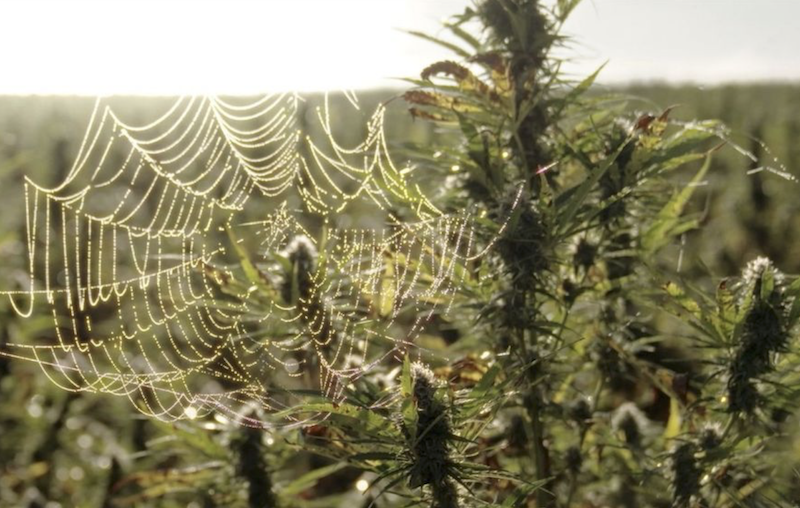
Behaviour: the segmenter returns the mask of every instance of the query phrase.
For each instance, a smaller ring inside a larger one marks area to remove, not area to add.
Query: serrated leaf
[[[688,229],[691,225],[681,224],[681,217],[686,205],[693,194],[697,186],[705,176],[710,167],[711,155],[709,154],[701,167],[690,182],[679,192],[669,200],[659,212],[654,221],[642,236],[641,245],[646,254],[651,254],[670,242],[672,238]]]
[[[683,289],[673,282],[668,282],[664,287],[664,288],[668,295],[674,299],[679,305],[695,317],[699,319],[702,317],[702,313],[701,309],[697,303],[685,293]]]
[[[592,73],[581,81],[580,83],[571,90],[563,97],[557,101],[561,104],[554,114],[556,118],[570,105],[575,103],[576,99],[588,91],[593,85],[600,73],[608,63],[606,61]]]
[[[735,294],[728,288],[727,281],[723,280],[718,286],[716,292],[717,311],[718,319],[717,327],[722,336],[728,336],[732,332],[736,319]]]
[[[627,147],[630,140],[621,144],[619,148],[613,153],[608,156],[590,172],[589,176],[580,184],[574,190],[571,194],[569,199],[562,205],[567,209],[558,217],[558,224],[561,232],[568,230],[571,225],[574,218],[578,211],[601,178],[615,162],[624,149]]]

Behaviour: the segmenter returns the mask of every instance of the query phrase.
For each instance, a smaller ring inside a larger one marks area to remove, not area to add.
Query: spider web
[[[109,106],[98,101],[74,164],[62,182],[47,188],[28,179],[24,183],[27,265],[26,288],[5,292],[20,317],[33,317],[40,306],[53,317],[52,336],[32,344],[7,344],[0,354],[37,363],[52,382],[65,390],[106,393],[128,397],[141,412],[165,420],[198,417],[215,410],[247,424],[248,406],[274,412],[296,401],[298,388],[338,399],[348,384],[388,357],[407,351],[432,317],[447,311],[459,286],[469,274],[469,261],[480,257],[469,213],[456,216],[442,214],[391,160],[384,132],[384,108],[380,105],[367,122],[364,141],[352,147],[342,146],[334,137],[327,95],[313,116],[324,137],[320,144],[297,128],[300,99],[296,94],[277,94],[249,101],[194,97],[179,98],[161,117],[144,126],[124,123]],[[337,228],[336,218],[354,204],[368,205],[387,218],[387,225],[375,228]],[[244,222],[247,207],[257,207],[260,220]],[[401,206],[412,218],[400,221],[393,213]]]

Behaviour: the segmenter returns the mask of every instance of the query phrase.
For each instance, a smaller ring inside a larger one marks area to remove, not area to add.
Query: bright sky
[[[566,26],[566,32],[577,37],[581,44],[574,49],[584,57],[577,69],[584,73],[593,66],[609,61],[601,76],[604,81],[657,80],[679,82],[716,83],[730,81],[800,80],[800,0],[583,0]]]
[[[252,93],[285,89],[300,91],[402,85],[392,77],[416,75],[427,64],[449,54],[400,31],[405,28],[435,33],[446,16],[462,11],[470,0],[32,0],[1,0],[0,5],[0,93],[124,94]],[[800,15],[800,0],[584,0],[566,29],[581,42],[575,49],[581,57],[570,69],[582,74],[607,59],[611,61],[603,74],[604,82],[653,79],[679,81],[716,82],[728,80],[800,79],[800,31],[795,28]]]

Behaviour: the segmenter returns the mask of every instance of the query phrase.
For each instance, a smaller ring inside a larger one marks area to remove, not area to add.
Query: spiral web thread
[[[320,146],[296,129],[299,96],[281,93],[242,103],[215,98],[180,98],[155,122],[140,126],[126,124],[99,100],[75,161],[65,180],[52,189],[25,180],[27,287],[5,292],[20,317],[34,317],[37,303],[47,309],[53,320],[52,334],[34,344],[8,344],[0,354],[37,363],[52,382],[65,390],[106,393],[128,397],[141,412],[165,420],[194,418],[215,410],[247,425],[254,405],[269,414],[293,402],[286,387],[309,387],[336,399],[347,384],[387,357],[409,349],[432,315],[446,311],[458,286],[469,275],[468,262],[479,257],[469,215],[444,216],[389,158],[383,126],[384,109],[380,106],[368,122],[365,141],[351,148],[339,145],[333,136],[327,99],[315,114],[327,141]],[[354,201],[370,203],[384,213],[400,204],[413,213],[414,221],[394,221],[384,229],[337,229],[328,225]],[[239,224],[246,205],[253,195],[268,203],[281,203],[261,221]],[[291,196],[299,197],[304,214],[318,217],[325,224],[322,237],[314,239],[287,203]],[[241,249],[240,233],[257,240],[260,259],[241,265],[225,259]],[[305,250],[305,267],[286,263],[300,248]]]

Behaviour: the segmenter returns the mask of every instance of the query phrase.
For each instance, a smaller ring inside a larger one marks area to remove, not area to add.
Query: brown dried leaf
[[[460,82],[466,80],[472,74],[468,69],[457,63],[452,61],[442,61],[431,64],[421,72],[421,78],[424,80],[430,80],[431,77],[442,74],[452,76],[456,81]]]
[[[404,93],[403,97],[407,102],[423,106],[430,106],[451,109],[455,102],[453,98],[439,93],[417,90],[411,90]]]
[[[453,61],[441,61],[430,65],[422,71],[421,76],[422,80],[430,80],[433,76],[442,75],[451,76],[459,85],[464,91],[475,91],[495,101],[499,100],[498,94],[492,90],[489,86],[478,78],[467,68]]]

